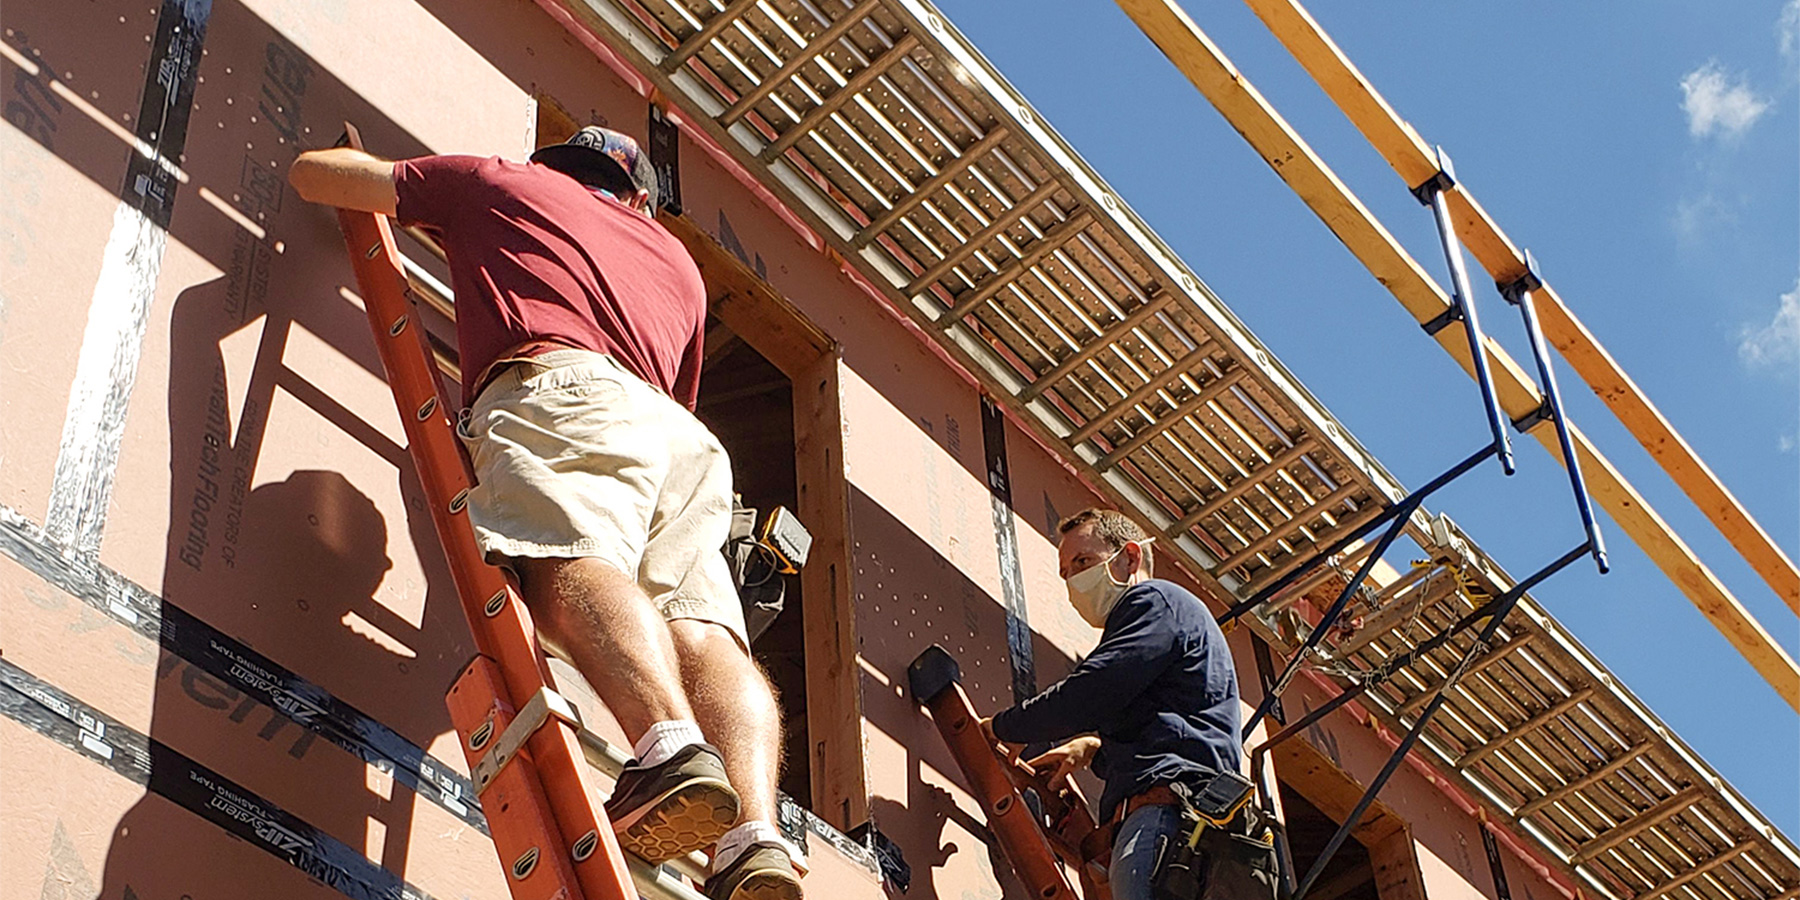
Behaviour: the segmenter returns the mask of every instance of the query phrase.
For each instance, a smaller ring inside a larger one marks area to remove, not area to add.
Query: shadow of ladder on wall
[[[446,694],[446,703],[484,810],[512,900],[635,900],[639,895],[654,900],[704,900],[683,878],[703,879],[706,862],[696,854],[655,867],[621,850],[599,800],[593,774],[616,778],[625,756],[580,726],[572,705],[551,688],[547,660],[532,631],[516,583],[481,557],[465,512],[471,475],[446,412],[427,343],[388,220],[381,215],[340,210],[339,217],[358,285],[426,499],[478,651]],[[356,129],[346,122],[345,144],[362,149]]]

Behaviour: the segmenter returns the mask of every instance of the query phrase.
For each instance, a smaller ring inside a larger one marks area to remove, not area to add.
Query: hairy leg
[[[622,726],[630,740],[635,741],[656,722],[695,718],[687,699],[668,624],[634,580],[607,563],[592,559],[518,559],[513,561],[539,637],[545,646],[575,665]]]
[[[703,733],[723,754],[729,779],[741,798],[742,821],[759,820],[774,824],[776,813],[776,789],[782,757],[780,709],[766,676],[725,627],[700,620],[678,619],[667,623],[681,666],[681,679]]]

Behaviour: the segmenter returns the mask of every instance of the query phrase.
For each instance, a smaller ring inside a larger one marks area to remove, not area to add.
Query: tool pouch
[[[747,636],[752,642],[772,624],[783,609],[786,583],[778,569],[780,564],[762,546],[756,535],[757,510],[744,505],[734,496],[731,526],[724,550],[733,580],[743,606]]]
[[[1183,829],[1160,840],[1152,880],[1152,896],[1157,900],[1278,900],[1279,879],[1273,833],[1253,806],[1243,805],[1227,823],[1218,826],[1204,819],[1183,801]]]
[[[747,636],[752,642],[773,623],[783,608],[787,576],[797,575],[806,561],[813,540],[812,536],[794,514],[779,505],[763,519],[761,529],[757,528],[758,510],[743,505],[741,495],[734,495],[731,523],[724,552],[744,610]]]

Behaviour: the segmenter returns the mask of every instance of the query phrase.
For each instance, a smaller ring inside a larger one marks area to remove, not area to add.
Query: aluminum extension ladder
[[[446,411],[455,407],[444,402],[389,222],[381,215],[339,209],[339,219],[357,281],[426,499],[478,652],[445,695],[513,900],[635,900],[639,896],[677,900],[705,900],[673,874],[621,852],[589,769],[616,778],[624,756],[581,727],[572,706],[551,687],[547,659],[536,641],[519,589],[505,573],[483,561],[465,512],[472,477]],[[703,877],[700,858],[691,855],[668,865],[689,878]],[[344,144],[363,149],[356,129],[347,123]]]

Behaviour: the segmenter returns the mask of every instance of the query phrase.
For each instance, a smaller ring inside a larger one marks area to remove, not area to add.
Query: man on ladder
[[[1208,787],[1241,788],[1224,806],[1242,805],[1250,784],[1240,776],[1239,695],[1233,661],[1221,630],[1202,601],[1179,585],[1152,577],[1151,539],[1134,521],[1114,510],[1086,509],[1059,523],[1059,565],[1071,603],[1086,622],[1102,631],[1098,645],[1066,677],[1035,696],[982,722],[996,740],[1015,745],[1062,740],[1066,742],[1028,763],[1058,783],[1091,764],[1105,784],[1100,803],[1100,822],[1116,824],[1108,875],[1113,900],[1152,900],[1160,850],[1188,838],[1193,825],[1184,819],[1184,808],[1206,797]]]
[[[780,713],[766,678],[749,655],[742,610],[722,554],[731,518],[732,476],[724,448],[693,414],[702,360],[706,294],[700,274],[683,246],[654,220],[657,179],[634,139],[621,133],[590,125],[563,144],[541,148],[528,164],[468,156],[435,156],[392,162],[347,147],[308,151],[295,160],[289,179],[306,201],[390,216],[433,232],[446,250],[456,302],[464,413],[461,429],[477,477],[467,505],[478,543],[491,562],[515,572],[542,643],[578,667],[635,743],[635,760],[621,775],[606,808],[625,848],[653,864],[717,843],[705,891],[716,900],[798,900],[804,860],[774,825],[780,749]]]

